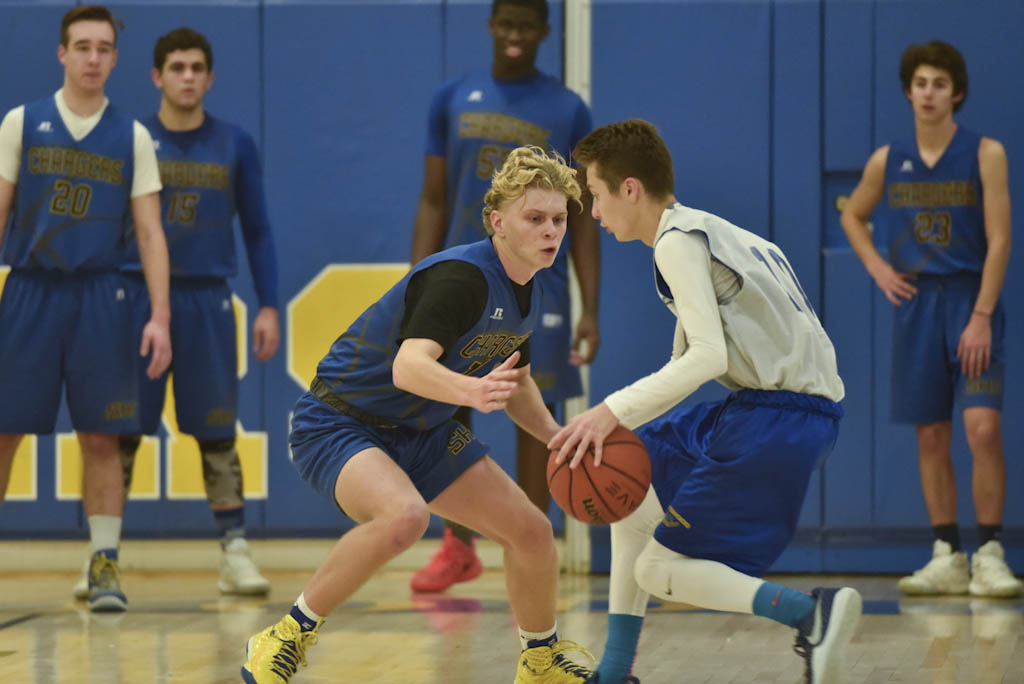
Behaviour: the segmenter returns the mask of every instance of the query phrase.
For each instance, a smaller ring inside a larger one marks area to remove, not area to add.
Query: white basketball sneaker
[[[1005,561],[1003,548],[998,540],[992,539],[985,544],[972,556],[971,569],[972,576],[969,586],[970,595],[978,596],[1008,598],[1020,596],[1024,588],[1024,584],[1014,576]]]
[[[965,594],[968,590],[969,577],[967,557],[964,552],[953,552],[951,545],[947,542],[936,539],[933,545],[933,557],[926,565],[909,576],[900,579],[898,585],[900,591],[906,594],[915,595]]]
[[[251,556],[249,548],[245,538],[237,537],[227,544],[222,555],[220,578],[218,582],[218,589],[223,593],[253,595],[262,595],[268,593],[270,589],[270,582],[261,575]]]

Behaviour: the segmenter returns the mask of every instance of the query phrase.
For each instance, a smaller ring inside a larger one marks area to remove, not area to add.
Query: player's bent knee
[[[391,541],[392,551],[396,554],[406,550],[422,537],[426,531],[429,523],[429,510],[424,502],[411,502],[407,504],[402,505],[385,517],[382,521],[387,527],[388,531],[387,538]]]
[[[668,549],[652,539],[637,558],[634,564],[634,577],[638,585],[647,593],[664,598],[669,576],[673,569],[672,562],[684,559],[685,557]],[[674,600],[683,600],[673,595]],[[677,591],[678,595],[683,592]]]
[[[550,521],[541,511],[531,504],[528,510],[519,515],[511,516],[508,522],[513,524],[505,526],[496,537],[492,534],[492,539],[507,548],[518,549],[527,549],[535,553],[554,545],[552,525]]]

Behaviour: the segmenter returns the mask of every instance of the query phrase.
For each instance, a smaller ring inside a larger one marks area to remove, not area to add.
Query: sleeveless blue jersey
[[[488,72],[479,72],[447,83],[437,92],[431,106],[426,154],[445,157],[447,167],[449,220],[446,243],[448,247],[477,241],[487,236],[482,221],[483,198],[490,186],[492,176],[512,149],[525,145],[535,145],[549,151],[553,149],[568,160],[574,147],[592,128],[591,112],[580,97],[551,76],[539,73],[529,80],[521,82],[505,82],[497,80]],[[569,240],[565,239],[551,270],[563,279],[568,277],[567,252]]]
[[[451,418],[458,406],[427,399],[396,388],[392,380],[392,366],[399,347],[399,331],[405,312],[406,289],[412,274],[441,261],[460,260],[480,267],[488,284],[487,304],[479,320],[439,361],[447,368],[461,374],[482,377],[514,352],[529,337],[537,322],[542,294],[536,280],[532,291],[529,311],[526,317],[521,316],[512,285],[489,239],[471,244],[451,248],[425,258],[356,320],[333,344],[330,351],[318,366],[317,377],[330,388],[333,394],[363,412],[399,425],[420,430],[430,429]]]
[[[947,149],[933,168],[929,169],[921,159],[915,140],[894,142],[890,145],[885,172],[885,193],[882,217],[892,265],[897,271],[919,274],[942,275],[967,272],[980,273],[986,256],[987,244],[984,228],[983,201],[978,158],[980,136],[959,125]]]
[[[240,130],[207,114],[202,125],[198,129],[180,132],[167,130],[155,115],[142,122],[151,133],[156,148],[162,185],[161,196],[162,221],[167,239],[172,276],[197,277],[231,277],[237,272],[233,225],[236,207],[234,190],[239,151]],[[141,271],[137,244],[133,240],[127,270]]]
[[[134,121],[109,104],[93,130],[82,141],[75,141],[61,118],[54,96],[25,105],[21,163],[15,191],[11,225],[4,254],[4,261],[15,268],[73,271],[117,269],[124,261],[131,216],[130,203],[134,171]]]

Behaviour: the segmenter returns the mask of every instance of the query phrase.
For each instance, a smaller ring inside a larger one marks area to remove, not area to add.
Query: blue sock
[[[307,632],[311,631],[316,627],[318,620],[307,615],[300,609],[298,605],[293,605],[289,613],[296,621],[299,625],[302,632]]]
[[[216,522],[221,531],[222,535],[221,544],[225,546],[236,537],[245,537],[244,520],[244,507],[240,507],[235,509],[213,511]]]
[[[602,658],[597,670],[600,682],[604,684],[621,684],[630,673],[635,658],[637,646],[644,617],[627,614],[608,614],[608,634]]]
[[[815,611],[816,599],[810,595],[784,586],[765,581],[758,590],[753,600],[753,614],[765,617],[794,628]]]
[[[98,549],[93,553],[102,553],[106,557],[111,560],[116,561],[118,560],[118,549],[114,548],[110,548],[106,549]]]

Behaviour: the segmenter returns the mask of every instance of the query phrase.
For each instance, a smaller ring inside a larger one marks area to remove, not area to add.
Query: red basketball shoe
[[[450,529],[446,528],[441,548],[432,555],[429,563],[413,575],[410,585],[413,591],[426,592],[441,592],[456,583],[470,581],[478,577],[483,571],[482,563],[475,551],[475,543],[466,544],[457,538]]]

